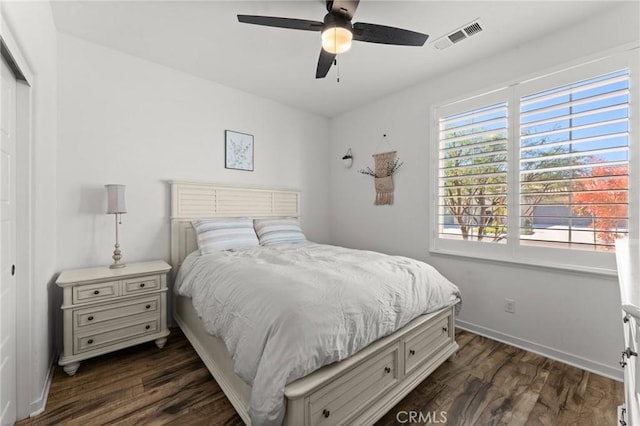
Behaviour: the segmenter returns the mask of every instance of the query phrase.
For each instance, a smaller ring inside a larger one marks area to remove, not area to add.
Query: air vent
[[[483,27],[481,22],[479,18],[467,24],[449,33],[449,34],[438,39],[433,42],[434,47],[441,50],[451,46],[461,41],[466,39],[471,36],[483,31]]]
[[[464,28],[464,32],[469,36],[470,36],[483,30],[481,26],[478,22],[474,22],[474,23]]]

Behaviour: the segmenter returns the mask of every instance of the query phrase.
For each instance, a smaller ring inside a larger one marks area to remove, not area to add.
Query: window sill
[[[618,275],[616,269],[558,263],[546,261],[532,260],[521,259],[523,260],[500,258],[489,258],[479,255],[475,255],[471,253],[452,250],[434,249],[429,249],[430,255],[462,258],[500,265],[523,266],[530,268],[543,269],[568,273],[584,275],[596,275],[609,278],[617,279]]]

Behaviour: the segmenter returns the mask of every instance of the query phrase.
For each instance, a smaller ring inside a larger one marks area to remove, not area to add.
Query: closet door
[[[15,274],[16,242],[16,195],[15,191],[16,161],[16,107],[17,85],[16,78],[3,59],[0,76],[1,78],[1,104],[0,113],[1,117],[0,134],[1,139],[0,148],[0,425],[13,424],[16,419],[16,280]]]

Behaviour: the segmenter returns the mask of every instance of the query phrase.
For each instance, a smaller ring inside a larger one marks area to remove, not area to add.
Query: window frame
[[[640,49],[636,45],[632,49],[572,65],[561,66],[552,72],[546,72],[498,85],[491,90],[478,91],[471,96],[464,96],[431,106],[431,140],[428,144],[430,167],[429,199],[432,207],[428,214],[429,246],[430,253],[467,257],[502,262],[540,266],[549,268],[609,275],[616,275],[615,253],[543,246],[524,245],[520,243],[519,225],[520,219],[520,99],[529,94],[539,92],[628,68],[630,81],[629,110],[629,144],[628,151],[629,189],[628,196],[629,238],[640,238],[640,115]],[[494,104],[500,102],[507,102],[508,119],[507,140],[507,235],[506,243],[498,243],[441,238],[439,234],[440,194],[440,123],[440,118]]]

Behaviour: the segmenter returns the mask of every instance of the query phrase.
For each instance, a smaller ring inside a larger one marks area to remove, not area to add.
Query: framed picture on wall
[[[254,171],[254,160],[253,135],[238,132],[229,130],[225,130],[225,168],[232,169],[250,171]]]

